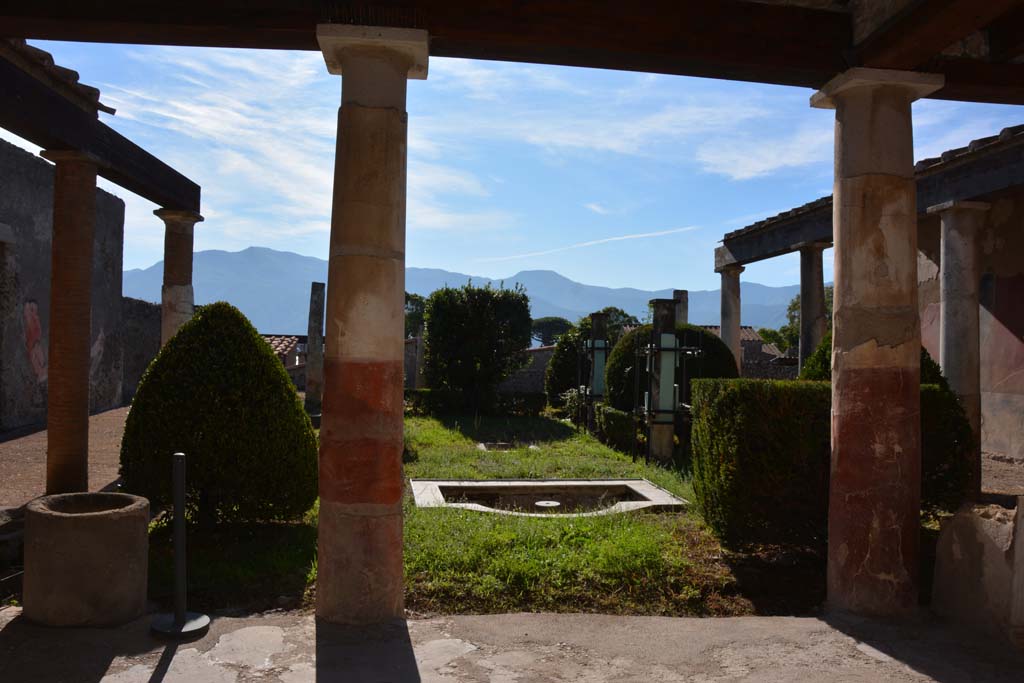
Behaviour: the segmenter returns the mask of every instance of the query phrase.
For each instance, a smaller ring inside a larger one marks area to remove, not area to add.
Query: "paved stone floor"
[[[667,682],[866,682],[896,681],[987,682],[1024,680],[1024,655],[995,639],[923,622],[898,627],[861,620],[772,617],[702,619],[536,614],[464,616],[411,620],[388,628],[351,630],[317,624],[309,612],[275,612],[245,617],[218,617],[205,637],[189,644],[169,645],[148,635],[148,618],[118,629],[48,629],[24,623],[17,608],[0,609],[0,679],[6,683],[265,683],[404,682],[444,683]]]

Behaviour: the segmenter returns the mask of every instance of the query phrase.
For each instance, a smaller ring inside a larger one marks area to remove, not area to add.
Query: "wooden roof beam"
[[[1004,14],[1024,5],[1024,0],[914,0],[853,48],[853,57],[858,64],[869,67],[912,70],[931,60],[952,44],[991,24]]]
[[[992,60],[998,62],[1006,62],[1024,55],[1024,5],[1011,11],[988,27],[990,54]]]
[[[47,150],[78,150],[94,158],[100,175],[164,208],[200,212],[200,186],[141,148],[45,84],[6,60],[0,59],[0,126]]]

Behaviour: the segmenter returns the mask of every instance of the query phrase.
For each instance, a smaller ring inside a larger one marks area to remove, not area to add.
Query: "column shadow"
[[[404,620],[397,620],[388,624],[375,626],[345,626],[333,624],[317,619],[316,624],[316,683],[417,683],[421,681],[407,624]]]

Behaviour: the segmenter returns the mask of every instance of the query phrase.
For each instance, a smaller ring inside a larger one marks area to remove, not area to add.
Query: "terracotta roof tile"
[[[100,89],[79,82],[79,74],[75,71],[56,64],[51,54],[27,43],[24,39],[14,38],[0,38],[0,55],[8,58],[18,66],[35,77],[46,82],[63,95],[80,106],[94,113],[98,110],[113,115],[116,110],[100,102]]]
[[[276,335],[262,335],[277,355],[284,355],[295,352],[296,348],[300,342],[298,336]]]
[[[965,146],[944,151],[939,157],[924,159],[915,164],[915,176],[928,175],[949,164],[957,163],[983,153],[988,153],[1000,147],[1012,145],[1024,144],[1024,124],[1004,128],[999,134],[973,140]],[[723,237],[723,241],[751,233],[771,228],[788,220],[804,216],[817,211],[831,210],[833,196],[829,195],[759,221],[737,230],[727,233]]]

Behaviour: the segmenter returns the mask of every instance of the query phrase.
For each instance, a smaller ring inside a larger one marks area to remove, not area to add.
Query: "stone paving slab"
[[[999,642],[927,622],[896,626],[860,620],[774,617],[698,619],[567,614],[518,614],[415,619],[385,627],[354,629],[318,624],[308,611],[279,611],[245,617],[217,617],[204,639],[170,646],[148,635],[148,618],[118,629],[49,629],[26,624],[17,608],[0,609],[0,679],[7,683],[37,682],[50,683],[265,683],[402,682],[447,683],[677,682],[706,683],[730,681],[784,682],[970,681],[981,682],[1021,682],[1024,655]]]

